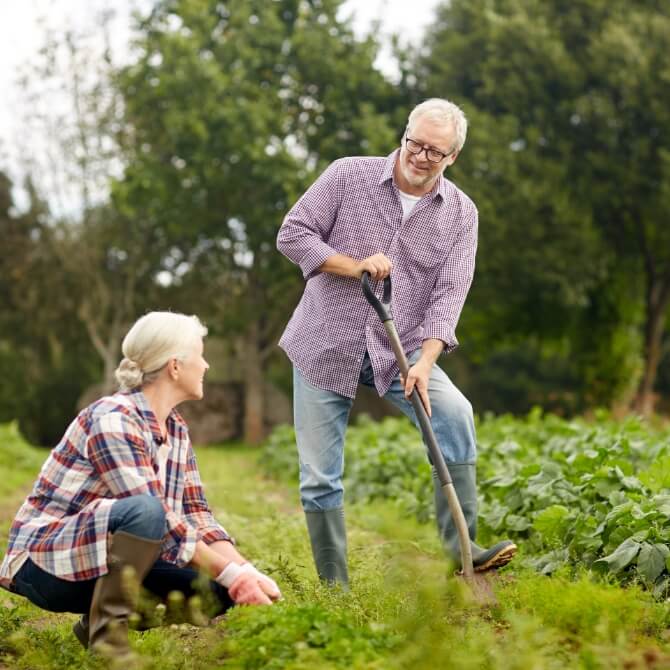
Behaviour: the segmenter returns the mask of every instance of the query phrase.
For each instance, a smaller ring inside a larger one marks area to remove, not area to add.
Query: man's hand
[[[355,267],[356,277],[361,278],[364,271],[366,271],[370,273],[372,279],[377,280],[382,280],[389,276],[392,268],[392,263],[382,252],[361,260]]]
[[[428,391],[428,383],[432,366],[430,362],[421,358],[408,370],[407,381],[401,374],[401,380],[405,389],[405,395],[408,399],[415,388],[418,392],[423,405],[429,417],[432,415]]]

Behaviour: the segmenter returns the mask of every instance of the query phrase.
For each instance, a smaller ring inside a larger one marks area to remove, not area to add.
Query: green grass
[[[2,475],[0,479],[0,499],[5,499],[37,474],[47,454],[46,450],[37,448],[27,444],[20,434],[16,423],[0,425],[0,471]]]
[[[379,669],[430,668],[530,670],[587,668],[600,669],[670,667],[670,646],[666,632],[670,617],[667,602],[654,600],[650,593],[637,586],[622,587],[586,572],[561,571],[550,578],[514,565],[502,573],[495,586],[498,605],[482,610],[462,582],[448,577],[447,566],[432,526],[401,515],[393,500],[351,504],[347,509],[352,586],[348,593],[322,587],[316,580],[296,487],[262,476],[257,451],[240,446],[200,448],[197,453],[209,500],[217,516],[236,538],[242,552],[277,579],[285,596],[282,602],[270,608],[239,608],[207,629],[180,623],[130,635],[148,669],[175,670],[221,668],[312,669],[316,668]],[[98,661],[81,650],[69,630],[75,616],[49,614],[12,595],[0,591],[0,668],[58,669],[63,668],[102,668]],[[40,464],[21,482],[27,490]],[[0,501],[17,496],[13,490]]]

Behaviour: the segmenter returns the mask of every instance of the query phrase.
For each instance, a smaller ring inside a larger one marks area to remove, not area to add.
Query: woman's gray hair
[[[436,122],[440,123],[453,129],[456,143],[453,150],[460,152],[465,143],[467,132],[467,120],[463,111],[454,103],[444,99],[438,98],[430,98],[421,103],[414,108],[409,115],[408,120],[408,125],[410,129],[419,118],[428,118]]]
[[[124,356],[116,370],[115,375],[121,391],[128,391],[138,388],[155,380],[168,361],[173,358],[183,360],[187,357],[195,343],[206,336],[208,330],[197,317],[171,312],[150,312],[138,319],[126,335],[122,344],[122,352]]]

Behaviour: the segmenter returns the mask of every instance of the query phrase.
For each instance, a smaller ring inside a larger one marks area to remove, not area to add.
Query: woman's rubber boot
[[[516,545],[509,540],[502,541],[488,549],[481,547],[475,543],[477,528],[477,508],[476,469],[474,464],[464,464],[448,463],[448,469],[467,524],[472,547],[473,565],[476,572],[482,572],[504,566],[511,561],[517,550]],[[439,532],[446,549],[453,560],[460,566],[461,559],[458,533],[450,512],[448,504],[434,469],[433,472],[436,515]]]
[[[342,507],[337,509],[318,511],[306,511],[305,513],[312,550],[314,560],[319,578],[332,585],[340,584],[345,590],[348,586],[347,555],[347,546],[344,513]]]
[[[89,615],[89,649],[111,660],[120,661],[134,657],[128,642],[128,619],[135,609],[139,592],[139,586],[159,556],[163,540],[150,540],[118,530],[112,535],[107,559],[109,572],[96,580]]]
[[[89,643],[89,615],[84,613],[80,618],[73,626],[72,630],[78,640],[85,649],[88,649]]]

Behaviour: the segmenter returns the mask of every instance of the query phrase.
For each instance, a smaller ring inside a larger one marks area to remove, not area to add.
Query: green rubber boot
[[[81,640],[80,635],[88,628],[88,648],[111,660],[120,663],[134,659],[128,643],[128,619],[135,609],[139,586],[160,554],[162,540],[150,540],[121,531],[118,531],[112,535],[107,557],[108,573],[96,580],[89,614],[88,621],[80,621],[79,626],[75,625],[75,634]]]
[[[502,541],[488,549],[481,547],[475,543],[477,528],[477,504],[476,473],[475,464],[462,464],[448,463],[448,469],[467,524],[472,549],[473,567],[477,573],[504,566],[511,561],[517,550],[516,544],[508,540]],[[433,477],[437,523],[439,533],[446,550],[452,559],[460,566],[461,559],[458,533],[435,470],[433,470]]]
[[[346,589],[348,585],[347,556],[347,546],[344,513],[343,508],[331,509],[333,510],[315,511],[306,511],[305,515],[315,564],[319,578],[332,585],[339,584]]]

